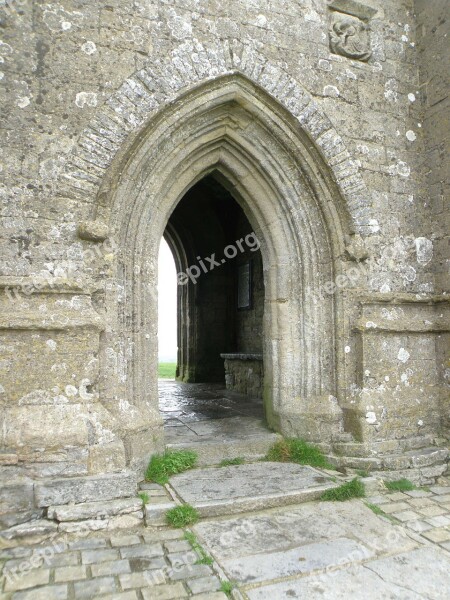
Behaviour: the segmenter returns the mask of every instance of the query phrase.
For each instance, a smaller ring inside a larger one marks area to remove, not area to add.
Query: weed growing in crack
[[[188,504],[182,504],[184,505],[177,506],[171,509],[166,512],[166,519],[167,523],[173,527],[178,528],[182,528],[196,523],[199,519],[199,514],[197,510],[192,506]]]
[[[197,453],[192,451],[187,450],[175,451],[168,450],[162,454],[157,454],[152,457],[146,471],[145,477],[147,481],[152,481],[162,485],[167,483],[170,476],[190,469],[195,465],[197,458]]]
[[[354,478],[354,479],[341,485],[339,487],[327,490],[320,496],[320,499],[326,501],[345,501],[354,498],[358,498],[365,497],[365,489],[364,485],[358,478]]]

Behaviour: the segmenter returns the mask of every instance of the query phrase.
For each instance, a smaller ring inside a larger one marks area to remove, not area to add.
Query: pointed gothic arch
[[[132,461],[146,460],[145,448],[131,441],[148,432],[159,438],[162,432],[158,411],[156,326],[157,320],[157,260],[159,243],[172,212],[187,190],[207,175],[215,177],[239,203],[261,242],[266,294],[264,316],[264,401],[270,425],[287,435],[297,435],[327,443],[343,429],[342,412],[338,405],[340,378],[337,340],[343,338],[336,317],[340,301],[321,290],[339,274],[345,235],[353,231],[352,220],[334,179],[310,138],[290,113],[263,90],[240,74],[232,74],[201,84],[168,105],[146,124],[114,160],[99,192],[93,212],[93,218],[108,224],[117,249],[112,277],[106,293],[106,330],[103,336],[101,359],[102,383],[101,398],[123,427],[129,455]],[[120,369],[108,369],[108,356],[115,354]]]

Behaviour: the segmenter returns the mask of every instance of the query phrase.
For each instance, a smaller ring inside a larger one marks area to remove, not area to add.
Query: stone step
[[[258,436],[252,436],[245,439],[232,439],[214,442],[209,439],[208,441],[188,442],[170,443],[165,447],[175,450],[189,450],[194,451],[198,454],[197,466],[209,466],[218,465],[222,460],[240,457],[248,461],[254,461],[263,458],[274,444],[282,438],[279,434],[268,432]]]
[[[337,474],[335,478],[312,467],[289,463],[259,462],[225,467],[210,467],[194,469],[172,477],[169,485],[180,500],[193,506],[197,509],[201,517],[212,517],[242,513],[249,511],[302,503],[318,499],[324,491],[340,485],[345,479]],[[152,525],[149,513],[146,524]],[[161,511],[163,506],[153,508]]]
[[[38,543],[38,541],[43,540],[56,534],[58,530],[58,525],[56,522],[45,519],[36,519],[31,521],[13,526],[0,532],[0,547],[10,547],[8,542],[23,543]]]
[[[98,502],[90,502],[75,504],[58,505],[49,507],[47,513],[48,518],[61,522],[79,521],[89,519],[104,519],[108,517],[123,514],[135,513],[142,510],[142,500],[137,497]]]
[[[401,440],[394,439],[392,440],[384,440],[372,441],[369,443],[364,443],[353,441],[344,441],[339,435],[339,439],[334,441],[332,444],[333,451],[336,455],[348,457],[358,457],[362,458],[367,457],[370,452],[376,452],[375,456],[378,457],[388,455],[401,454],[413,450],[425,449],[431,447],[435,444],[434,438],[429,435],[423,435]]]
[[[381,478],[386,481],[396,481],[400,479],[407,479],[416,485],[422,486],[425,485],[432,485],[436,483],[436,479],[442,476],[446,471],[448,467],[447,463],[442,464],[437,464],[430,466],[426,466],[418,468],[412,468],[400,470],[391,470],[379,471],[375,470],[371,471],[371,475]]]
[[[343,466],[360,469],[366,469],[373,473],[388,472],[407,471],[418,471],[426,467],[440,466],[445,465],[449,455],[449,449],[440,447],[441,448],[435,447],[417,449],[394,454],[379,455],[375,455],[371,457],[335,456],[329,456],[328,460],[337,466]],[[442,473],[438,468],[439,474]]]

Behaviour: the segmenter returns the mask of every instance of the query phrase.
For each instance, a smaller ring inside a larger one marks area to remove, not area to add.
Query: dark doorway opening
[[[192,383],[225,383],[225,361],[221,355],[227,354],[259,356],[262,367],[264,292],[263,267],[259,242],[243,210],[230,193],[212,176],[208,176],[192,187],[180,201],[169,219],[165,235],[174,255],[177,269],[178,317],[178,349],[176,377],[180,381]],[[260,385],[251,385],[252,394],[262,394],[262,368],[260,368]]]

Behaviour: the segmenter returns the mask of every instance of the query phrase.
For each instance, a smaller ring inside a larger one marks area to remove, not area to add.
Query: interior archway
[[[341,334],[335,320],[339,305],[333,296],[322,293],[322,287],[339,273],[340,266],[336,259],[343,251],[343,238],[348,219],[336,187],[307,137],[291,119],[289,114],[263,92],[244,78],[233,76],[206,84],[171,106],[146,127],[120,164],[115,180],[107,183],[114,192],[113,205],[98,206],[97,218],[108,221],[118,242],[116,285],[121,289],[121,302],[117,305],[116,290],[112,288],[107,307],[112,320],[104,341],[104,348],[114,346],[123,358],[124,373],[120,381],[105,371],[103,394],[111,410],[117,412],[117,396],[133,404],[133,410],[121,416],[123,424],[129,426],[131,439],[137,428],[161,432],[161,422],[157,412],[156,351],[155,337],[157,252],[160,240],[177,205],[190,188],[210,174],[238,201],[260,242],[264,266],[265,303],[264,314],[264,401],[269,424],[286,435],[301,435],[308,439],[328,441],[342,429],[342,414],[337,402],[339,383],[336,338]],[[188,266],[188,256],[179,251],[178,264]]]

